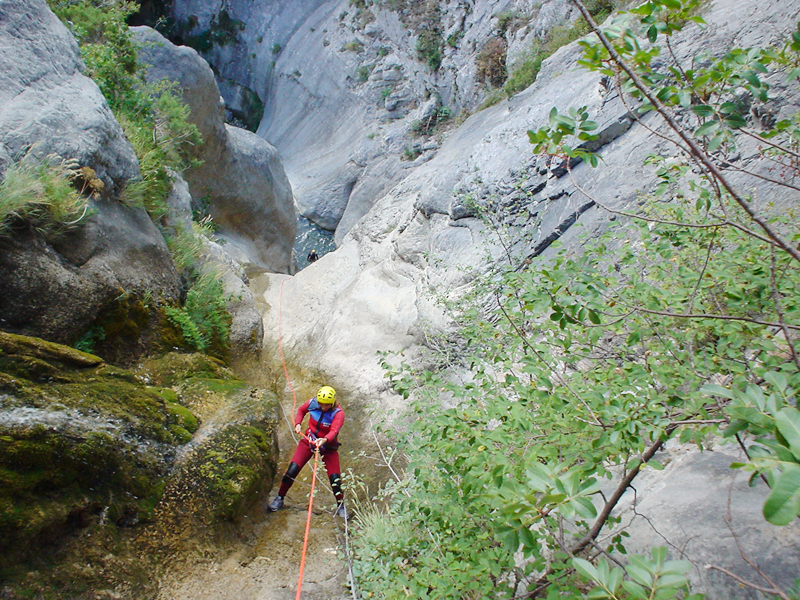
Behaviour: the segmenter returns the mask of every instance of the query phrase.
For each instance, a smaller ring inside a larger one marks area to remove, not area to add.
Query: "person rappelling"
[[[301,434],[304,417],[309,414],[309,425],[304,435],[299,441],[291,461],[283,477],[278,493],[266,508],[271,511],[276,511],[284,507],[284,498],[303,467],[317,451],[322,457],[337,504],[336,516],[347,518],[347,513],[344,503],[344,496],[341,486],[341,473],[338,449],[341,444],[337,440],[339,432],[344,422],[344,412],[336,400],[336,392],[331,386],[323,386],[318,391],[315,397],[310,399],[297,409],[294,421],[296,434]]]

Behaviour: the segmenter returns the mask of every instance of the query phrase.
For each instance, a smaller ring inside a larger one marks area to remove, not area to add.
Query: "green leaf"
[[[710,106],[706,105],[696,105],[691,107],[692,112],[698,116],[703,117],[712,117],[715,113],[714,109]]]
[[[523,547],[529,549],[535,548],[538,544],[537,537],[526,527],[522,527],[519,531],[519,535],[520,541]]]
[[[570,504],[580,516],[589,519],[596,517],[597,515],[596,509],[593,503],[587,497],[575,497],[570,500]]]
[[[786,378],[781,372],[770,371],[763,375],[764,379],[772,385],[781,392],[785,393],[788,383]]]
[[[763,514],[767,521],[775,525],[783,526],[792,522],[800,512],[800,465],[789,465],[776,480],[763,508]]]
[[[599,581],[599,576],[596,568],[587,560],[576,557],[572,559],[573,565],[576,569],[585,579],[596,582]]]
[[[795,458],[800,462],[800,411],[791,407],[785,407],[775,416],[776,424],[779,431],[788,444],[791,451]]]
[[[623,588],[634,598],[638,600],[648,600],[648,595],[645,590],[645,588],[638,584],[632,581],[626,580],[622,582]]]
[[[629,576],[636,582],[646,587],[651,587],[653,583],[653,577],[647,570],[636,564],[631,563],[625,569]]]
[[[715,384],[707,384],[700,388],[700,392],[707,395],[712,395],[721,396],[725,398],[731,399],[735,399],[736,397],[735,393],[731,390]]]
[[[697,137],[703,137],[711,134],[717,131],[720,125],[719,121],[714,120],[708,121],[700,126],[693,134]]]

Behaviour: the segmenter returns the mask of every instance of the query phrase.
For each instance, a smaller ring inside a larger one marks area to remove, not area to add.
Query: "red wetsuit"
[[[316,398],[312,398],[298,408],[294,421],[295,425],[301,424],[306,415],[309,414],[309,425],[305,432],[306,436],[299,441],[291,462],[297,465],[297,473],[308,462],[313,455],[311,445],[307,438],[326,438],[327,442],[319,450],[331,483],[335,481],[334,490],[337,500],[341,501],[341,492],[338,484],[341,471],[338,450],[340,444],[337,439],[340,430],[344,422],[344,411],[336,405],[327,412],[320,411]],[[295,473],[288,471],[284,477],[280,488],[279,495],[284,496],[294,481]]]

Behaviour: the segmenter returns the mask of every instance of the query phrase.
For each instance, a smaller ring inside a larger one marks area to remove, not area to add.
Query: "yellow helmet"
[[[323,404],[332,404],[335,402],[335,398],[336,392],[332,387],[328,386],[322,386],[318,391],[316,396],[318,403]]]

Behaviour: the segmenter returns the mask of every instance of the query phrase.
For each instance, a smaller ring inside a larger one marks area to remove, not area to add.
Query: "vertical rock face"
[[[364,3],[347,0],[254,2],[234,0],[223,5],[195,0],[174,0],[173,13],[185,40],[199,46],[218,74],[227,101],[237,104],[243,87],[260,96],[265,107],[258,133],[279,149],[294,191],[299,212],[327,229],[335,230],[338,243],[372,205],[413,167],[430,159],[438,149],[436,122],[475,110],[492,87],[502,87],[507,70],[527,60],[537,40],[544,42],[551,27],[575,20],[575,10],[567,0],[536,2],[532,0],[434,0],[423,2]]]
[[[140,174],[134,152],[96,85],[79,71],[82,66],[73,37],[47,7],[45,0],[23,0],[0,3],[0,124],[0,162],[5,169],[11,161],[20,160],[30,147],[35,157],[54,153],[94,169],[104,181],[106,198],[93,202],[91,213],[79,228],[58,239],[48,239],[21,223],[0,241],[0,329],[64,343],[74,343],[103,310],[113,306],[128,313],[119,316],[124,324],[132,316],[120,298],[150,294],[177,302],[180,284],[164,239],[143,209],[124,207],[113,199],[126,182]],[[131,331],[129,353],[141,350],[139,335]]]
[[[58,154],[67,159],[76,159],[80,165],[93,168],[111,193],[119,191],[126,182],[139,174],[138,164],[134,153],[96,84],[81,73],[82,64],[76,42],[70,33],[50,10],[44,0],[20,0],[0,2],[0,62],[4,66],[0,71],[0,174],[4,171],[3,164],[18,157],[33,146],[36,155]]]
[[[289,272],[292,264],[291,252],[296,230],[296,220],[291,188],[276,149],[263,139],[248,131],[225,124],[223,106],[213,74],[208,64],[191,48],[174,45],[154,30],[138,26],[134,31],[140,46],[139,57],[148,67],[148,79],[152,81],[168,80],[177,82],[185,101],[191,109],[190,120],[199,128],[204,141],[196,155],[202,165],[188,170],[185,174],[195,204],[205,203],[219,228],[219,234],[259,267],[278,272]]]

